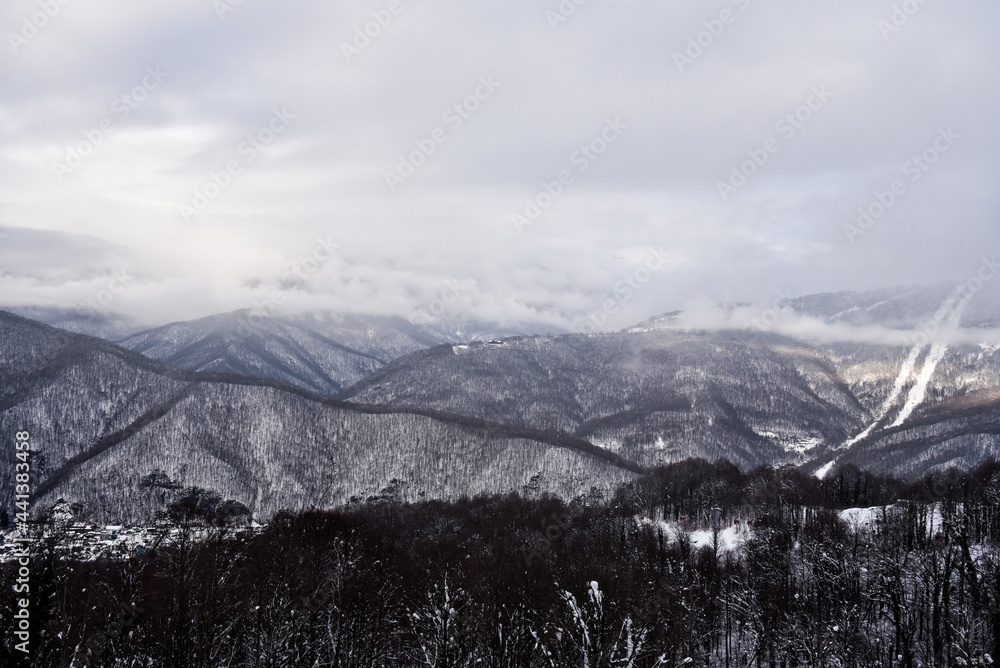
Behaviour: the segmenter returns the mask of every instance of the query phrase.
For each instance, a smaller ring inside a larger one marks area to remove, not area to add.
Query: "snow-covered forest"
[[[276,514],[262,531],[232,535],[233,522],[243,517],[214,496],[189,489],[161,518],[176,530],[152,550],[100,559],[76,560],[59,547],[66,535],[56,522],[45,526],[32,558],[34,666],[584,666],[588,667],[759,666],[990,666],[1000,647],[1000,511],[1000,465],[991,462],[965,474],[954,470],[908,483],[843,467],[821,481],[790,468],[741,471],[727,462],[692,460],[661,468],[620,489],[608,503],[569,503],[553,498],[527,499],[514,495],[406,505],[380,500],[327,511]],[[12,563],[1,569],[4,587],[15,577]],[[10,639],[12,618],[3,611],[3,634]],[[9,646],[2,664],[12,666]]]

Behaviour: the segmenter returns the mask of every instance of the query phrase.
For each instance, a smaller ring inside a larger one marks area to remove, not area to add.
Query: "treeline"
[[[130,557],[75,562],[57,544],[66,538],[54,527],[32,548],[32,666],[253,666],[602,667],[747,666],[913,667],[990,665],[1000,654],[1000,555],[995,546],[1000,466],[991,463],[968,473],[950,472],[907,484],[845,469],[820,482],[790,469],[741,472],[726,462],[689,461],[656,470],[601,505],[507,496],[414,504],[369,503],[334,511],[277,514],[263,531],[235,540],[228,526],[243,514],[210,494],[187,495],[167,511],[175,531],[153,550]],[[837,507],[880,505],[870,529],[853,528],[838,518]],[[2,600],[3,665],[14,665],[11,601]],[[745,542],[729,550],[716,537],[736,519],[753,519],[753,529],[740,529]],[[700,548],[679,523],[681,516],[716,538]],[[8,592],[16,573],[11,563],[3,565],[1,586]]]
[[[713,508],[723,520],[750,519],[757,515],[790,522],[804,510],[821,508],[834,510],[891,505],[903,501],[925,504],[940,502],[951,508],[960,505],[969,524],[970,537],[976,541],[996,539],[1000,533],[1000,463],[988,460],[968,472],[956,468],[928,473],[920,479],[909,481],[868,473],[850,465],[837,468],[822,480],[791,466],[777,468],[763,467],[747,472],[724,460],[712,464],[698,458],[656,468],[652,473],[620,489],[614,500],[620,511],[675,521],[682,518],[704,525],[711,522]]]

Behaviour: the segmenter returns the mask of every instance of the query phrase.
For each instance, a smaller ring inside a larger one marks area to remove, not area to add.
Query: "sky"
[[[75,307],[86,303],[156,324],[244,308],[393,314],[413,319],[445,317],[616,328],[692,303],[723,302],[771,303],[778,297],[966,279],[999,250],[1000,5],[987,0],[848,0],[821,3],[798,0],[458,2],[379,0],[340,3],[251,0],[8,0],[0,15],[0,304]]]

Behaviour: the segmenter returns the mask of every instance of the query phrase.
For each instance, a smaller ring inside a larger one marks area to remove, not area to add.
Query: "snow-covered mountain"
[[[1000,453],[1000,344],[959,340],[811,343],[774,332],[647,327],[623,333],[505,336],[467,343],[443,343],[410,324],[334,319],[293,323],[231,314],[132,335],[126,341],[132,350],[0,312],[0,430],[30,430],[35,442],[38,501],[76,500],[108,520],[148,518],[175,486],[210,488],[261,513],[375,497],[440,498],[494,491],[552,492],[566,497],[604,492],[654,466],[691,457],[726,458],[744,468],[791,463],[822,475],[841,463],[906,477],[949,465],[967,466]],[[965,314],[990,312],[952,290],[934,308],[902,293],[881,301],[897,304],[884,312],[877,295],[819,296],[799,304],[815,319],[861,318],[857,313],[881,313],[879,323],[921,322],[927,315],[944,328],[966,327]],[[151,478],[176,483],[161,489],[140,483]],[[12,466],[0,474],[9,498]]]
[[[185,322],[174,323],[137,333],[119,341],[120,345],[151,358],[163,361],[187,370],[223,373],[276,380],[323,394],[332,394],[359,380],[398,356],[440,343],[441,338],[402,319],[347,316],[337,318],[288,320],[255,316],[246,310]]]
[[[716,305],[715,327],[725,323],[734,328],[749,328],[768,331],[802,318],[811,318],[826,324],[857,328],[876,327],[888,330],[913,332],[934,331],[945,323],[941,310],[943,303],[962,304],[961,327],[975,330],[1000,329],[1000,280],[985,282],[973,276],[967,283],[944,283],[926,286],[910,285],[863,292],[846,291],[795,296],[789,291],[780,291],[770,304],[730,303]],[[701,319],[688,319],[689,313],[680,309],[653,316],[626,330],[633,332],[661,329],[678,329],[704,323]]]
[[[396,407],[421,406],[454,413],[482,415],[496,421],[574,434],[646,467],[690,457],[726,458],[743,467],[786,463],[809,464],[814,470],[834,459],[882,472],[911,476],[933,466],[968,465],[1000,453],[1000,347],[967,345],[949,348],[940,355],[924,345],[915,357],[911,348],[868,344],[809,345],[774,334],[746,332],[694,332],[664,330],[638,333],[521,338],[468,346],[444,346],[399,359],[341,395],[364,403]]]
[[[635,475],[637,468],[613,453],[563,434],[494,424],[479,418],[417,408],[399,410],[338,401],[275,381],[188,372],[98,339],[72,334],[0,311],[0,432],[29,431],[32,444],[32,497],[38,508],[59,498],[82,505],[91,518],[104,522],[149,520],[175,486],[208,488],[266,515],[279,510],[332,505],[379,496],[414,500],[517,490],[547,492],[571,498],[597,489],[606,492]],[[14,448],[3,456],[9,461],[0,474],[0,501],[10,508],[13,501]],[[151,479],[172,484],[143,484]]]
[[[938,315],[942,305],[950,300],[963,304],[961,323],[962,327],[983,329],[1000,327],[1000,280],[996,285],[976,279],[967,284],[946,283],[929,286],[904,286],[866,292],[841,292],[812,295],[788,299],[786,304],[797,313],[821,318],[827,322],[838,322],[857,326],[880,325],[890,328],[920,331],[935,322],[942,323]]]
[[[486,341],[499,337],[551,331],[551,326],[533,324],[504,325],[475,321],[445,321],[417,324],[399,317],[353,314],[315,313],[300,315],[264,316],[249,309],[143,329],[130,318],[116,313],[42,307],[24,307],[3,310],[65,330],[106,339],[149,357],[189,370],[231,374],[279,381],[331,396],[363,378],[389,361],[418,350],[448,342]]]
[[[40,306],[24,306],[18,307],[0,306],[0,310],[8,312],[64,330],[114,341],[119,340],[143,329],[142,325],[128,316],[114,312],[83,308],[71,308]]]

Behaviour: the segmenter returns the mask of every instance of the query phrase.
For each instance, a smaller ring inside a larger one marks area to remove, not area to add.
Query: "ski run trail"
[[[910,351],[903,363],[888,396],[882,405],[873,421],[861,432],[836,448],[838,450],[846,449],[869,436],[885,419],[897,404],[905,386],[910,379],[926,344],[917,343]],[[934,343],[931,348],[901,410],[891,427],[901,426],[925,399],[927,387],[938,365],[946,353],[948,348],[946,343]],[[945,321],[950,328],[958,327],[962,314],[971,298],[971,294],[958,301],[961,291],[957,291],[945,300],[934,316],[935,323]],[[832,469],[836,462],[836,458],[816,471],[815,476],[822,479]]]
[[[932,378],[937,366],[947,351],[947,346],[944,342],[933,344],[920,373],[917,377],[915,385],[911,389],[903,408],[891,427],[901,426],[912,413],[924,400],[928,383]],[[951,328],[958,327],[962,313],[971,299],[971,294],[960,301],[951,311],[947,317],[947,325]]]

